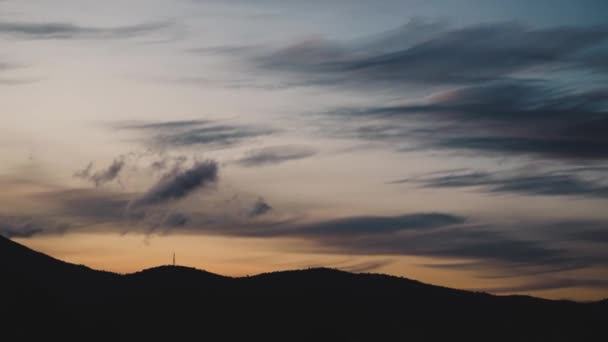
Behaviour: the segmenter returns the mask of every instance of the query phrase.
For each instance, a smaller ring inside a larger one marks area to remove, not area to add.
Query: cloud
[[[16,77],[12,77],[2,76],[3,73],[12,71],[23,67],[25,66],[13,63],[4,62],[0,61],[0,86],[15,86],[28,84],[35,83],[40,81],[40,79],[34,78]]]
[[[190,219],[188,215],[181,213],[171,213],[163,220],[162,224],[163,226],[176,227],[182,226],[186,225],[189,221]]]
[[[0,21],[0,35],[16,38],[35,39],[118,39],[131,38],[136,36],[143,35],[158,31],[169,26],[169,23],[163,22],[146,23],[137,25],[113,27],[104,28],[81,26],[73,23],[51,22],[41,22],[37,23],[27,22],[14,22]]]
[[[342,236],[346,237],[382,235],[396,233],[401,231],[425,229],[430,229],[465,223],[466,218],[464,217],[441,213],[419,213],[417,214],[409,214],[398,216],[366,216],[345,218],[313,223],[296,227],[285,232],[285,234],[312,237],[310,236],[331,237]]]
[[[36,235],[48,233],[57,234],[61,234],[70,229],[70,225],[66,223],[61,223],[45,217],[23,216],[12,216],[0,215],[0,235],[10,238],[29,238]]]
[[[296,245],[303,252],[342,254],[357,256],[413,256],[435,258],[448,262],[469,263],[468,269],[459,264],[456,268],[479,271],[501,277],[553,273],[608,266],[608,257],[601,248],[608,225],[605,220],[560,220],[540,219],[536,221],[522,220],[508,223],[441,212],[419,212],[382,216],[351,216],[313,221],[307,218],[260,214],[270,205],[261,199],[243,212],[243,206],[232,207],[223,201],[207,197],[194,208],[176,200],[186,198],[199,189],[203,189],[216,182],[218,170],[215,161],[199,162],[188,168],[182,167],[167,173],[145,193],[129,193],[95,189],[50,190],[29,195],[37,203],[48,203],[51,207],[48,212],[23,212],[16,214],[0,214],[0,233],[14,237],[27,237],[49,234],[104,232],[152,234],[185,233],[250,238],[285,239],[302,242]],[[256,215],[254,221],[246,215],[250,213]],[[597,168],[582,166],[584,170]]]
[[[146,123],[124,123],[118,124],[115,126],[122,129],[145,130],[158,130],[160,131],[176,129],[185,129],[189,128],[193,126],[198,126],[207,125],[213,122],[206,120],[177,120],[175,121],[156,122]]]
[[[249,217],[257,217],[263,215],[267,213],[273,209],[263,198],[259,198],[254,204],[248,214]]]
[[[426,188],[450,188],[475,187],[485,192],[494,193],[508,193],[524,195],[563,196],[575,196],[595,198],[608,198],[608,184],[595,180],[588,180],[571,173],[567,170],[561,171],[551,171],[534,173],[517,171],[489,172],[465,170],[456,172],[434,173],[430,176],[416,177],[392,182],[393,184],[408,183],[420,184]]]
[[[599,47],[608,39],[608,27],[554,27],[538,29],[512,22],[487,24],[454,29],[448,29],[446,24],[413,21],[398,29],[366,39],[351,42],[316,39],[301,41],[273,52],[259,55],[255,59],[259,66],[267,70],[289,72],[312,83],[351,86],[401,87],[407,84],[465,84],[499,80],[511,77],[520,72],[544,68],[566,67],[588,69],[592,67],[579,55],[594,56],[594,48]]]
[[[582,222],[578,224],[579,229],[572,231],[568,232],[566,235],[567,238],[577,241],[582,241],[597,244],[608,244],[608,223],[602,222]]]
[[[115,125],[116,128],[142,132],[145,136],[145,141],[150,145],[157,147],[184,147],[200,145],[204,145],[216,148],[221,148],[235,145],[250,139],[272,134],[277,131],[273,129],[254,126],[242,125],[220,124],[212,121],[202,120],[187,120],[183,121],[174,121],[150,123],[126,123]]]
[[[203,162],[199,162],[190,168],[185,170],[175,170],[166,174],[160,179],[158,183],[141,196],[132,202],[132,207],[160,204],[168,201],[182,199],[197,190],[205,187],[216,182],[218,178],[218,166],[216,161],[208,160]]]
[[[161,159],[153,161],[150,165],[151,169],[156,172],[160,172],[168,169],[172,169],[181,168],[188,160],[188,156],[179,155],[181,156],[167,156]]]
[[[96,187],[103,185],[117,179],[117,178],[123,169],[125,165],[124,157],[120,157],[115,159],[111,165],[107,168],[93,173],[93,162],[89,163],[85,168],[74,173],[74,177],[80,178],[94,183]]]
[[[462,150],[493,155],[506,155],[539,157],[562,160],[603,160],[608,158],[608,138],[605,133],[608,128],[608,91],[604,89],[577,91],[550,86],[543,82],[517,81],[507,81],[460,88],[436,94],[423,101],[394,106],[383,106],[359,109],[341,109],[330,112],[332,116],[347,117],[352,121],[356,121],[360,124],[351,129],[351,133],[366,139],[379,139],[391,143],[410,142],[420,149]],[[368,120],[381,121],[372,124]]]
[[[365,239],[354,238],[358,235],[342,235],[341,239],[330,238],[332,234],[324,235],[317,235],[318,241],[341,252],[361,254],[427,256],[432,257],[467,258],[492,262],[518,264],[551,264],[568,262],[561,250],[548,247],[540,242],[514,238],[502,232],[472,227],[456,227],[451,229],[437,230],[405,235],[397,235],[390,237],[380,233],[376,234],[365,234]]]
[[[127,206],[133,194],[125,194],[97,189],[71,189],[69,190],[62,190],[39,194],[38,198],[51,203],[57,207],[56,214],[60,216],[71,218],[73,222],[78,222],[87,225],[119,222],[126,218],[126,210]]]
[[[313,148],[305,146],[289,145],[285,145],[281,146],[273,146],[249,151],[245,156],[237,161],[239,165],[247,167],[256,167],[282,163],[293,160],[308,158],[317,154],[317,150]]]
[[[173,200],[186,197],[194,191],[215,181],[214,162],[198,163],[193,168],[169,174],[145,194],[124,194],[92,189],[69,190],[35,194],[36,198],[54,204],[52,214],[0,215],[0,233],[13,237],[29,237],[37,235],[77,232],[158,233],[166,234],[179,232],[184,233],[257,238],[287,238],[308,242],[300,247],[307,252],[357,255],[416,256],[468,262],[470,266],[456,265],[456,269],[489,270],[499,277],[504,277],[573,271],[594,266],[608,266],[608,259],[600,250],[586,247],[606,242],[602,239],[608,225],[605,221],[549,221],[531,222],[523,221],[508,225],[494,222],[479,223],[474,219],[446,213],[413,213],[391,216],[356,216],[309,222],[296,218],[273,220],[271,216],[259,215],[260,220],[250,220],[237,213],[227,215],[216,207],[202,207],[192,211],[166,205]],[[145,205],[157,205],[150,209]]]

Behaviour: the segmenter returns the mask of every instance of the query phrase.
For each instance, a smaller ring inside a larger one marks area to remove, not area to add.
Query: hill
[[[0,237],[0,288],[3,299],[0,307],[4,336],[16,336],[12,340],[30,339],[41,334],[47,338],[99,340],[164,338],[168,340],[205,339],[215,340],[364,341],[426,340],[561,341],[601,340],[606,334],[604,326],[608,321],[608,309],[605,302],[585,303],[554,301],[522,296],[496,296],[434,286],[403,278],[378,274],[356,274],[324,268],[268,273],[249,277],[231,278],[187,267],[162,266],[127,275],[121,275],[93,270],[84,266],[70,264],[31,250],[10,240]]]

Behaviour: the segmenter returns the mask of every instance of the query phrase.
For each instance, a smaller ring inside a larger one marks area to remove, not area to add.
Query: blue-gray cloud
[[[216,122],[205,120],[186,120],[182,121],[175,121],[144,123],[125,123],[114,126],[120,129],[129,130],[139,132],[144,134],[145,143],[155,147],[185,147],[201,145],[217,148],[232,146],[252,139],[272,134],[277,131],[273,128],[239,124],[220,124]]]
[[[496,193],[508,193],[526,195],[561,196],[575,196],[595,198],[608,198],[608,183],[597,180],[585,179],[568,171],[538,172],[534,173],[530,172],[506,171],[500,172],[468,171],[437,173],[427,176],[410,178],[392,182],[393,184],[406,183],[418,184],[427,188],[454,188],[475,187],[485,192]]]
[[[603,160],[608,158],[608,138],[605,133],[608,128],[608,91],[604,89],[577,91],[550,86],[545,83],[522,81],[509,81],[492,83],[455,89],[438,94],[421,103],[410,103],[399,106],[383,106],[359,109],[339,109],[329,114],[348,117],[362,123],[352,132],[364,138],[382,140],[390,142],[409,141],[415,143],[421,148],[428,148],[473,151],[491,154],[529,156],[566,160]],[[383,124],[370,125],[365,122],[370,119],[381,120]]]
[[[73,23],[57,22],[14,22],[0,21],[0,35],[16,38],[33,39],[114,39],[129,38],[158,31],[171,25],[165,22],[158,22],[141,24],[128,26],[110,27],[106,28],[82,26]]]
[[[308,79],[312,83],[354,86],[401,86],[405,84],[465,84],[499,80],[511,77],[520,72],[534,69],[562,67],[592,69],[597,51],[608,38],[608,27],[556,27],[537,29],[513,22],[488,24],[449,30],[444,25],[413,22],[400,29],[364,40],[353,42],[341,42],[326,40],[311,40],[299,42],[274,52],[256,57],[257,63],[265,69],[275,71],[287,71]]]
[[[295,145],[285,145],[281,146],[274,146],[248,151],[245,156],[237,161],[240,166],[251,167],[263,166],[282,163],[287,161],[307,158],[317,154],[317,150],[311,147]]]

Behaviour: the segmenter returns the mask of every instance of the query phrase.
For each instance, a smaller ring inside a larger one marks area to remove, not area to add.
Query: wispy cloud
[[[488,24],[452,29],[441,23],[428,23],[414,21],[396,30],[367,39],[351,42],[322,39],[301,41],[273,52],[258,55],[255,59],[259,66],[267,70],[289,72],[293,75],[307,79],[313,83],[349,86],[361,86],[400,87],[407,84],[463,84],[502,80],[518,73],[536,68],[568,67],[589,69],[595,67],[589,63],[594,52],[589,49],[600,46],[608,39],[608,27],[555,27],[539,29],[512,22]],[[587,54],[585,58],[580,57],[583,52]]]
[[[482,191],[492,193],[507,193],[525,195],[560,196],[575,196],[595,198],[608,198],[608,185],[606,181],[586,179],[576,175],[576,171],[565,170],[559,171],[532,172],[515,170],[511,171],[493,172],[462,170],[457,172],[449,171],[441,173],[435,172],[428,176],[416,177],[390,182],[394,184],[418,184],[426,188],[457,188],[474,187]]]
[[[113,161],[111,165],[110,165],[105,169],[100,170],[96,172],[93,172],[93,162],[89,163],[85,168],[74,173],[74,177],[83,179],[92,182],[97,187],[116,180],[123,169],[125,165],[124,157],[119,157]]]
[[[41,234],[61,234],[67,231],[71,228],[71,224],[59,222],[50,218],[31,216],[18,216],[14,215],[10,216],[4,215],[0,215],[0,234],[9,238],[29,238]]]
[[[167,22],[161,22],[147,23],[129,26],[109,27],[108,28],[81,26],[76,24],[63,22],[14,22],[0,21],[0,35],[16,38],[33,39],[119,39],[130,38],[155,32],[168,27],[171,24]]]
[[[252,150],[247,152],[245,156],[237,161],[239,165],[247,167],[253,167],[264,166],[282,163],[293,160],[308,158],[317,154],[317,150],[311,147],[296,145],[284,145],[282,146],[275,146]]]
[[[441,213],[421,213],[417,214],[408,214],[400,216],[390,216],[386,217],[378,216],[372,216],[352,217],[326,221],[301,226],[284,233],[303,236],[310,236],[333,237],[340,236],[349,237],[382,235],[400,232],[401,231],[425,229],[430,229],[465,223],[466,219],[465,217]]]
[[[144,134],[145,143],[155,147],[185,147],[201,145],[217,148],[232,146],[254,138],[270,135],[276,132],[274,128],[239,124],[228,124],[205,120],[187,120],[183,121],[176,121],[145,123],[125,123],[114,125],[120,129],[136,131]]]
[[[608,126],[608,92],[604,89],[585,91],[577,91],[550,86],[544,83],[514,80],[460,88],[436,94],[423,101],[395,106],[383,106],[367,108],[340,109],[333,111],[329,115],[346,117],[360,124],[351,131],[362,138],[381,140],[389,143],[410,142],[421,148],[472,151],[498,155],[533,156],[562,160],[603,160],[608,158],[608,140],[604,133]],[[381,121],[373,124],[368,123],[371,119]]]

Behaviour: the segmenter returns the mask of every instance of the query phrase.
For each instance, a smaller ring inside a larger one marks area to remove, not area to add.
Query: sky
[[[608,297],[608,21],[608,2],[599,0],[484,1],[480,0],[291,1],[147,0],[0,0],[0,234],[58,258],[100,269],[126,273],[170,262],[175,251],[178,263],[234,277],[278,270],[326,266],[356,272],[378,272],[408,277],[432,284],[502,294],[525,294],[557,299],[593,300]]]

